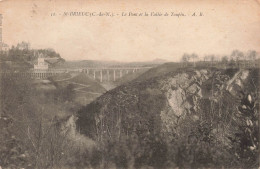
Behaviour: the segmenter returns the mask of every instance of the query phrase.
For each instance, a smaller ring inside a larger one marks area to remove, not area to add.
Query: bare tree
[[[254,50],[250,50],[249,52],[248,50],[247,57],[251,62],[253,67],[254,65],[255,67],[255,62],[257,54],[258,53]]]
[[[214,55],[210,55],[210,58],[209,56],[211,63],[211,68],[213,65],[214,60],[215,62],[215,56]]]
[[[21,50],[29,50],[30,48],[30,43],[28,42],[21,41],[23,42],[19,43],[18,43],[16,48],[20,49]]]
[[[190,59],[190,55],[186,53],[184,53],[181,59],[182,63],[183,61],[183,66],[187,66],[187,62],[188,63]]]
[[[204,57],[204,61],[210,61],[211,63],[210,64],[212,68],[213,64],[213,63],[215,59],[215,56],[211,54],[212,55],[205,55]]]
[[[205,55],[203,58],[205,64],[207,64],[205,63],[209,61],[209,55]],[[207,65],[208,67],[208,64]]]
[[[244,53],[238,50],[233,50],[231,54],[231,57],[235,60],[238,67],[239,67],[239,61],[244,59]]]
[[[223,65],[224,65],[226,69],[228,62],[228,57],[227,56],[223,56],[221,59],[222,66]]]
[[[192,58],[194,67],[196,66],[195,61],[198,57],[198,55],[194,53],[192,53],[190,57]]]

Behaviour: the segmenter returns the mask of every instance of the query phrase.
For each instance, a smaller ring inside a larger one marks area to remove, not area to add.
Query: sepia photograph
[[[260,169],[259,134],[260,83],[259,79],[260,61],[260,0],[89,0],[0,0],[0,169]]]

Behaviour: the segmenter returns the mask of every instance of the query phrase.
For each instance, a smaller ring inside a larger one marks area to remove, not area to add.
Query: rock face
[[[160,115],[161,117],[162,124],[164,131],[169,132],[173,132],[172,129],[177,127],[179,121],[187,115],[194,114],[199,110],[198,103],[203,96],[201,87],[204,82],[209,79],[211,75],[209,71],[203,69],[201,70],[197,70],[193,72],[185,73],[180,73],[162,82],[160,87],[164,90],[167,100],[168,106],[166,109],[162,110]]]
[[[130,161],[140,162],[140,157],[142,162],[151,165],[153,162],[153,158],[158,159],[156,155],[161,153],[162,161],[166,159],[162,154],[166,154],[166,150],[173,161],[179,163],[180,159],[176,158],[181,156],[192,165],[199,158],[205,161],[226,159],[228,164],[230,159],[237,158],[230,155],[224,158],[220,155],[214,156],[214,154],[227,154],[226,149],[231,150],[235,144],[234,140],[240,130],[239,126],[244,125],[255,125],[250,120],[241,120],[241,113],[247,109],[252,112],[254,106],[247,106],[241,105],[243,98],[252,105],[255,99],[258,83],[258,70],[244,70],[232,69],[228,70],[212,69],[185,69],[183,70],[176,70],[163,75],[140,81],[140,80],[120,86],[106,93],[79,111],[77,117],[76,125],[78,130],[83,134],[97,141],[105,144],[105,140],[109,140],[109,143],[113,142],[117,145],[122,143],[123,138],[128,145],[128,153],[132,153],[133,159],[131,157]],[[140,155],[135,155],[137,150]],[[199,153],[201,157],[197,157]],[[147,159],[151,159],[150,163]]]
[[[163,76],[146,80],[142,82],[136,82],[121,86],[108,92],[79,112],[79,116],[77,121],[77,125],[83,133],[93,137],[97,132],[111,133],[108,128],[111,128],[119,130],[119,126],[123,123],[128,123],[128,129],[135,131],[139,121],[141,125],[142,120],[146,119],[145,115],[149,114],[156,117],[160,124],[161,129],[169,132],[173,132],[169,129],[176,128],[179,122],[187,116],[191,116],[194,120],[198,119],[198,113],[202,111],[201,102],[203,100],[212,100],[216,102],[218,101],[220,95],[224,93],[230,97],[237,98],[239,93],[247,82],[250,73],[249,70],[238,70],[229,75],[223,70],[212,70],[200,69],[196,70],[173,72]],[[86,124],[86,118],[88,118],[89,124]],[[110,127],[102,127],[107,125]]]
[[[192,72],[196,74],[194,74],[189,76],[187,73],[182,73],[178,74],[175,76],[170,78],[162,83],[161,88],[166,91],[166,96],[171,109],[177,117],[179,117],[184,114],[189,113],[192,109],[196,111],[198,108],[196,107],[198,99],[202,98],[202,91],[201,86],[209,77],[208,78],[209,74],[206,69],[205,71],[203,68],[203,70]]]

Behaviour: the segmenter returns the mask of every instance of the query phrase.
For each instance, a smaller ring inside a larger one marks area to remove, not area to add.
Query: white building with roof
[[[34,69],[37,70],[48,70],[48,64],[49,63],[45,62],[45,58],[39,57],[38,56],[38,60],[37,64],[34,64]]]

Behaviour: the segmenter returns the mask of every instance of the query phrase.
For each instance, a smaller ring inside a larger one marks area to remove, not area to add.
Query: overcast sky
[[[201,56],[208,54],[222,55],[231,53],[232,49],[238,49],[244,51],[252,49],[260,51],[260,4],[255,0],[231,0],[227,1],[215,0],[199,1],[183,0],[179,1],[161,0],[132,0],[128,1],[124,0],[120,1],[102,0],[81,0],[76,1],[62,0],[47,0],[43,1],[35,0],[2,0],[0,3],[0,11],[3,15],[3,41],[10,46],[22,41],[27,41],[31,43],[32,48],[52,48],[61,54],[61,56],[67,60],[83,60],[87,59],[129,61],[141,61],[152,60],[156,58],[165,59],[171,61],[179,61],[183,53],[196,53]],[[156,17],[148,16],[137,17],[121,16],[121,12],[148,12],[160,12],[164,14],[167,12],[184,13],[186,17]],[[64,12],[107,12],[113,12],[120,16],[108,17],[68,16],[63,16]],[[202,12],[203,16],[191,17],[194,12],[198,14]],[[52,11],[56,13],[56,16],[51,16]]]

